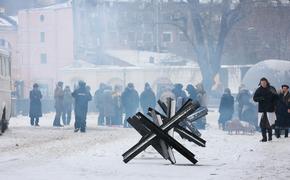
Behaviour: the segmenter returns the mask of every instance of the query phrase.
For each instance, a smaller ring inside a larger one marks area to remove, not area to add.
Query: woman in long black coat
[[[229,88],[227,88],[224,90],[224,94],[223,94],[220,102],[219,111],[220,114],[218,122],[219,122],[220,127],[224,130],[225,126],[225,123],[230,120],[231,120],[234,112],[234,98],[231,94],[231,92]]]
[[[277,106],[276,115],[277,115],[277,119],[275,123],[275,134],[277,138],[280,138],[280,132],[281,130],[285,130],[285,137],[288,137],[288,130],[290,127],[290,101],[289,86],[287,85],[282,85],[282,90],[280,94],[279,95]]]
[[[33,86],[33,90],[30,91],[30,109],[29,114],[31,126],[39,126],[39,119],[42,115],[42,107],[41,103],[42,95],[39,89],[37,88],[39,87],[37,83],[36,82]]]

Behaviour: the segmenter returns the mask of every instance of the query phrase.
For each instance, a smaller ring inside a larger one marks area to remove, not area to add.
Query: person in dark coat
[[[194,101],[195,100],[197,100],[197,91],[195,87],[193,85],[189,84],[188,84],[186,88],[186,92],[187,91],[189,95],[188,98],[189,98]]]
[[[36,82],[33,86],[33,90],[30,91],[30,107],[29,114],[31,126],[39,126],[39,118],[42,117],[42,107],[41,103],[42,95],[39,89],[37,88],[39,87],[37,83]]]
[[[63,107],[63,112],[62,116],[63,124],[66,125],[70,125],[71,117],[72,108],[73,102],[73,98],[71,94],[72,93],[69,86],[66,86],[64,90],[64,94]]]
[[[53,124],[54,127],[63,127],[63,125],[61,125],[60,120],[61,116],[63,112],[63,105],[64,95],[63,86],[63,82],[58,82],[54,92],[54,96],[55,104],[56,113],[55,118]]]
[[[144,89],[145,90],[141,93],[140,98],[140,104],[144,114],[146,114],[149,107],[155,108],[156,104],[156,98],[155,94],[150,86],[150,84],[148,83],[146,83]]]
[[[219,109],[219,112],[220,114],[218,122],[220,126],[224,131],[225,128],[225,123],[230,120],[232,119],[234,111],[234,98],[231,94],[231,92],[229,88],[226,88],[224,91],[224,93],[221,98]]]
[[[183,88],[183,85],[179,83],[175,84],[174,83],[174,87],[172,91],[174,93],[175,97],[175,99],[176,99],[180,98],[178,97],[185,98],[187,97],[185,91],[181,88]]]
[[[282,87],[281,91],[278,96],[279,96],[278,100],[276,113],[277,117],[277,119],[275,123],[275,134],[277,138],[280,138],[281,130],[284,130],[285,132],[285,138],[288,137],[289,130],[290,126],[290,101],[289,86],[285,84],[286,85],[282,85]]]
[[[111,86],[107,86],[104,91],[103,94],[103,100],[102,100],[103,102],[104,114],[106,125],[112,125],[112,119],[114,115],[114,109],[113,105],[114,105],[112,94],[113,94],[112,88]]]
[[[243,104],[243,108],[241,114],[241,118],[240,120],[247,122],[255,127],[256,130],[259,129],[258,120],[258,113],[257,109],[258,109],[256,105],[252,102],[249,100],[247,103]]]
[[[104,125],[104,101],[103,103],[104,97],[103,98],[104,94],[104,91],[106,87],[106,84],[102,83],[100,83],[99,88],[100,89],[97,89],[94,95],[94,101],[96,108],[99,113],[98,120],[98,125]]]
[[[253,101],[258,102],[258,113],[259,111],[258,118],[259,122],[258,123],[261,129],[262,134],[262,138],[261,142],[271,141],[272,139],[272,126],[274,125],[276,118],[275,112],[275,108],[278,97],[276,90],[273,86],[271,86],[268,80],[264,77],[260,79],[259,87],[255,92],[253,97]],[[267,137],[267,131],[268,133],[268,140]]]
[[[124,127],[129,127],[128,124],[127,119],[135,114],[139,106],[139,95],[137,91],[135,90],[134,85],[133,83],[128,83],[128,84],[121,96],[122,105],[124,109],[125,113]]]
[[[203,107],[207,107],[207,103],[208,99],[207,94],[202,83],[198,83],[196,86],[197,92],[197,100],[200,104]],[[196,128],[199,129],[205,129],[207,120],[206,121],[206,116],[204,116],[200,118],[194,122]]]
[[[72,93],[72,96],[75,100],[75,105],[74,109],[75,115],[75,128],[74,132],[78,132],[79,130],[84,133],[85,131],[86,133],[86,118],[88,110],[88,102],[92,100],[92,97],[90,93],[86,87],[86,83],[83,81],[79,81],[79,85],[77,89]]]
[[[176,106],[176,110],[178,110],[183,104],[186,101],[187,97],[186,92],[182,89],[183,87],[183,85],[179,83],[175,84],[174,85],[174,86],[172,90],[172,92],[175,96]]]
[[[236,99],[238,103],[238,114],[240,121],[242,117],[242,113],[244,106],[246,106],[249,102],[251,98],[251,94],[249,90],[243,87],[239,90],[239,91],[237,95]]]
[[[122,119],[123,111],[122,107],[121,96],[122,87],[123,86],[117,85],[114,87],[114,91],[112,95],[113,99],[113,104],[114,114],[112,122],[112,125],[121,125],[122,123]]]

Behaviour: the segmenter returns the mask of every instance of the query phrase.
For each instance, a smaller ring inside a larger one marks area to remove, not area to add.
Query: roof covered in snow
[[[65,8],[69,8],[72,7],[71,0],[68,1],[64,3],[60,3],[47,6],[43,7],[35,8],[31,9],[27,9],[24,11],[34,11],[49,10],[56,10]]]
[[[128,50],[108,50],[104,53],[108,54],[108,55],[126,62],[134,66],[144,66],[165,65],[191,65],[196,66],[198,65],[192,61],[194,60],[184,58],[171,53],[160,53],[148,51]]]
[[[6,29],[15,29],[17,26],[17,22],[18,24],[17,18],[5,15],[6,14],[0,13],[0,26],[1,30]]]
[[[63,69],[78,68],[92,68],[96,67],[95,65],[82,60],[77,60],[79,61],[74,61],[73,63],[69,65],[64,67]]]

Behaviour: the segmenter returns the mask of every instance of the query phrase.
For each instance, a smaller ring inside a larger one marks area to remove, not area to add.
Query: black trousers
[[[31,117],[30,120],[31,125],[33,126],[34,125],[38,125],[39,121],[39,118],[37,117]]]
[[[80,132],[85,132],[86,130],[86,116],[80,115],[75,115],[75,120],[76,120],[74,125],[75,127],[75,129],[79,129],[82,131]]]
[[[265,111],[262,115],[260,123],[261,130],[262,134],[262,138],[264,138],[261,140],[272,140],[272,127],[271,127],[268,119],[267,114]],[[268,139],[267,136],[267,131],[268,133]]]
[[[62,110],[56,109],[56,113],[55,118],[53,124],[53,126],[61,126],[60,121],[62,113]]]
[[[262,136],[263,140],[272,140],[272,128],[261,128]],[[267,136],[267,131],[268,133],[268,139]]]
[[[275,129],[275,134],[277,137],[278,139],[281,135],[281,130],[284,130],[285,132],[285,137],[288,137],[289,129],[288,128],[286,129]]]
[[[71,109],[67,109],[63,111],[65,112],[62,113],[62,120],[64,125],[69,125],[71,120],[71,114],[72,110]]]
[[[104,115],[104,109],[103,108],[99,108],[99,112],[98,121],[98,125],[104,125],[105,118]]]

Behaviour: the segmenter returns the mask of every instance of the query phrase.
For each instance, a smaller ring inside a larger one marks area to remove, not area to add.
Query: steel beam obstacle
[[[127,163],[151,145],[164,159],[169,160],[173,164],[177,163],[172,150],[174,149],[177,151],[187,159],[194,164],[198,162],[195,158],[195,155],[176,140],[173,136],[174,132],[178,133],[182,138],[194,143],[202,147],[205,147],[206,141],[200,137],[201,133],[194,127],[193,122],[206,115],[208,111],[206,107],[201,107],[197,101],[187,100],[176,112],[176,103],[174,99],[168,98],[166,103],[162,102],[159,99],[158,103],[164,113],[161,113],[156,110],[152,108],[148,108],[148,114],[151,119],[139,112],[132,117],[127,119],[128,123],[143,137],[136,144],[123,154],[123,161]]]

